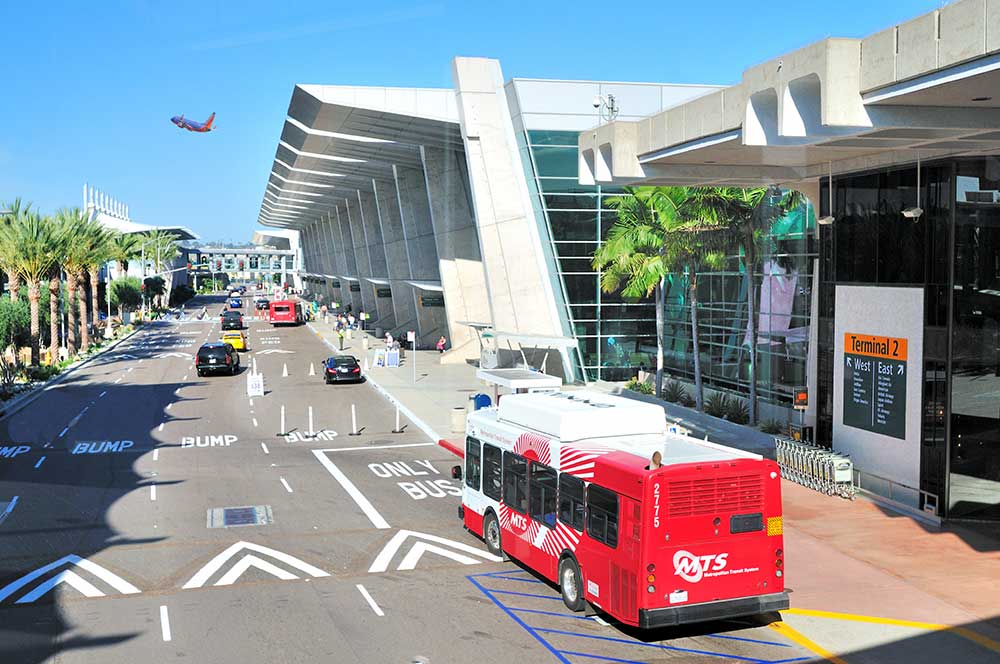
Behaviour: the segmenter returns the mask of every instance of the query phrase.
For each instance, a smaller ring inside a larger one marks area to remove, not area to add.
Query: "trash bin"
[[[376,327],[375,330],[375,334],[374,336],[378,339],[382,339],[384,336],[384,329],[380,327]]]
[[[466,408],[457,407],[452,409],[451,414],[451,429],[453,433],[465,433],[466,415]]]

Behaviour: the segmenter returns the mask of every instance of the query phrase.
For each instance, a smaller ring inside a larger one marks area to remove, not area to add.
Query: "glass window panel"
[[[618,495],[614,492],[592,484],[587,488],[587,532],[590,537],[613,548],[617,547],[618,523]]]
[[[592,242],[597,242],[597,213],[585,211],[560,211],[552,210],[547,213],[553,241],[561,241],[580,240]]]
[[[576,257],[591,258],[598,245],[596,242],[555,242],[554,244],[556,253],[562,257]]]
[[[580,479],[566,473],[562,473],[559,478],[559,520],[578,531],[583,532],[585,517],[584,482]]]
[[[549,527],[555,527],[557,504],[557,473],[554,469],[532,461],[529,471],[529,516]]]
[[[482,454],[480,441],[472,437],[468,437],[467,442],[465,462],[466,462],[465,481],[466,485],[472,489],[478,491],[480,487],[481,465],[481,458]]]
[[[527,460],[523,457],[506,451],[503,455],[503,502],[510,508],[523,514],[527,514]]]
[[[597,209],[597,195],[547,194],[543,196],[544,205],[548,209],[593,210]]]
[[[501,468],[501,449],[489,444],[484,444],[483,449],[483,493],[487,496],[498,501],[501,499],[501,492],[502,488],[501,479],[502,475]]]
[[[576,150],[578,143],[578,132],[569,131],[547,130],[529,130],[527,133],[529,138],[529,142],[534,145],[558,145],[571,147]]]
[[[578,152],[576,147],[558,147],[536,146],[531,148],[538,176],[543,177],[563,177],[568,178],[577,176],[578,170]]]
[[[547,193],[593,194],[597,193],[598,187],[594,185],[581,185],[576,178],[538,178],[538,186],[542,192]]]
[[[571,303],[593,303],[597,302],[598,293],[597,295],[598,279],[596,275],[577,275],[563,275],[566,295]]]

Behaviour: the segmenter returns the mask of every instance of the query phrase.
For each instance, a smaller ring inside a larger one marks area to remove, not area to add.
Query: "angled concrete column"
[[[410,276],[406,241],[403,231],[399,208],[399,200],[394,183],[373,181],[388,276],[392,293],[391,303],[394,319],[394,329],[416,329],[416,315],[411,288],[406,282]]]
[[[356,285],[359,273],[352,225],[350,221],[350,209],[346,200],[342,206],[338,206],[341,232],[344,240],[344,252],[346,269],[343,275],[344,279],[341,284],[343,298],[343,306],[346,310],[346,305],[350,305],[356,316],[363,308],[360,291],[352,289],[352,285]]]
[[[370,192],[359,190],[359,206],[362,211],[365,232],[372,277],[384,281],[388,281],[388,273],[377,200],[374,191]],[[389,284],[377,284],[373,282],[369,282],[363,286],[369,289],[373,296],[375,308],[372,325],[391,330],[395,327],[395,318],[392,306],[392,297],[378,297],[379,289],[391,288]]]
[[[377,317],[374,299],[374,294],[365,278],[372,276],[370,255],[363,215],[363,211],[360,205],[359,191],[347,198],[347,205],[348,217],[352,233],[355,257],[358,270],[360,293],[356,293],[361,301],[361,310],[370,314],[373,319]]]
[[[473,331],[457,321],[492,322],[487,296],[486,279],[481,259],[478,235],[472,212],[463,156],[456,151],[422,146],[421,151],[441,278],[449,325],[449,336],[452,346],[448,360],[459,362],[479,356],[479,345]]]

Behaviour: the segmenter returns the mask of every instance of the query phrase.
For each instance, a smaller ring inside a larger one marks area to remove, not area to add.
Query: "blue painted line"
[[[511,570],[502,570],[495,572],[487,573],[483,573],[476,576],[485,576],[489,577],[503,575],[510,575],[519,574],[530,575],[531,573],[525,570],[517,569]]]
[[[566,655],[577,657],[583,657],[622,664],[647,664],[637,660],[624,659],[601,655],[570,651],[564,651],[562,653]]]
[[[815,659],[812,657],[802,657],[798,657],[773,661],[769,664],[785,664],[793,662],[806,661],[812,661]]]
[[[519,596],[544,599],[561,601],[563,599],[559,596],[543,595],[538,594],[524,593],[515,591],[492,589],[488,589],[490,592],[495,593]]]
[[[567,659],[544,638],[538,634],[535,630],[507,608],[505,605],[494,597],[492,592],[480,584],[474,577],[474,575],[470,575],[466,578],[472,583],[492,601],[496,605],[513,620],[523,628],[544,647],[554,655],[558,660],[564,664],[573,664]]]
[[[581,615],[569,614],[539,610],[515,607],[507,607],[512,611],[524,613],[528,613],[573,619],[593,622],[589,617]]]
[[[656,649],[717,657],[724,657],[739,661],[753,662],[757,664],[772,664],[770,660],[740,656],[734,654],[695,649],[684,648],[651,643],[647,643],[636,640],[602,636],[544,628],[532,628],[541,633],[548,633],[592,639]]]
[[[707,637],[744,642],[765,645],[769,645],[789,648],[793,647],[791,644],[764,640],[755,639],[744,637],[740,637],[722,634],[706,634]]]
[[[507,580],[512,581],[524,582],[537,584],[541,584],[542,582],[536,579],[515,577],[505,576],[501,575],[491,576],[491,578]]]

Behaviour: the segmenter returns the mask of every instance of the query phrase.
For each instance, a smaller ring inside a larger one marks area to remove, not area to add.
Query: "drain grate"
[[[270,505],[259,505],[257,506],[247,506],[220,508],[215,508],[208,510],[207,521],[207,528],[220,528],[267,525],[273,522],[273,517]]]

